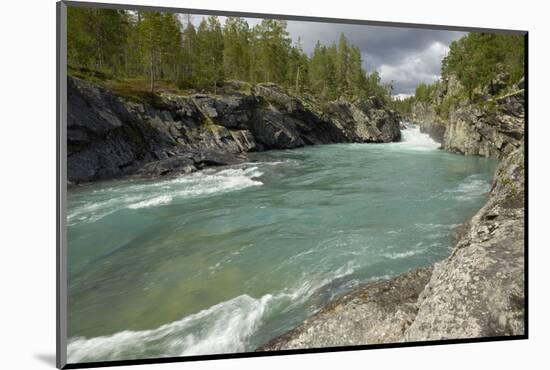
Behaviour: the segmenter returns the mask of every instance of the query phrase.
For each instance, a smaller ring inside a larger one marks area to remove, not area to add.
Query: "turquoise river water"
[[[438,144],[412,126],[403,132],[403,142],[387,144],[345,144],[314,146],[294,150],[274,151],[257,154],[257,161],[229,167],[207,169],[187,176],[152,181],[120,180],[97,183],[70,189],[68,193],[69,294],[68,299],[68,362],[98,361],[250,351],[299,324],[334,297],[370,280],[391,277],[415,267],[428,265],[450,255],[452,229],[474,214],[484,203],[496,162],[484,158],[453,155],[437,149]]]

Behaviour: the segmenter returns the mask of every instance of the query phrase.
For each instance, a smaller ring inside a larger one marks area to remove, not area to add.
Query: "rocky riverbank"
[[[321,104],[308,95],[294,96],[277,85],[265,83],[251,86],[240,82],[231,82],[222,87],[217,95],[195,94],[184,96],[165,93],[156,95],[145,101],[121,95],[87,81],[68,77],[68,142],[67,153],[68,179],[72,184],[132,175],[154,177],[187,173],[209,166],[232,164],[246,160],[249,152],[277,149],[289,149],[307,145],[358,142],[388,142],[400,140],[399,115],[375,98],[350,102],[342,100]]]
[[[523,135],[524,131],[524,94],[521,82],[513,92],[494,99],[484,107],[464,105],[450,112],[450,121],[444,122],[431,104],[416,104],[410,119],[442,144],[443,149],[457,153],[500,158],[501,162],[494,176],[487,203],[476,215],[457,230],[457,241],[450,257],[427,268],[410,271],[392,279],[368,283],[355,289],[330,303],[298,327],[256,349],[262,351],[418,341],[523,335],[525,331],[524,322],[524,215],[525,179]]]
[[[488,202],[475,216],[460,229],[460,236],[450,257],[429,267],[411,271],[391,279],[368,283],[333,301],[307,320],[300,326],[260,347],[258,351],[311,348],[448,339],[460,339],[524,334],[524,164],[523,147],[520,147],[500,165],[495,175]]]
[[[418,102],[413,105],[411,114],[408,120],[420,126],[422,132],[426,132],[446,150],[452,152],[467,155],[477,155],[501,159],[505,158],[520,146],[523,141],[524,133],[524,79],[509,88],[502,82],[506,77],[501,75],[488,86],[475,92],[472,102],[465,98],[463,88],[456,78],[451,77],[440,84],[435,92],[432,102]]]

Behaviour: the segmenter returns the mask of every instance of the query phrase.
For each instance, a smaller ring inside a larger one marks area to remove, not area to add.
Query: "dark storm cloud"
[[[324,44],[329,44],[337,41],[341,33],[344,33],[351,43],[359,47],[362,53],[363,65],[368,72],[375,70],[379,72],[384,83],[393,82],[394,94],[412,94],[417,84],[421,82],[432,83],[439,77],[441,60],[446,54],[450,43],[464,35],[462,32],[373,26],[337,24],[333,24],[310,22],[298,22],[290,21],[287,28],[293,39],[300,38],[305,52],[311,53],[317,40]]]

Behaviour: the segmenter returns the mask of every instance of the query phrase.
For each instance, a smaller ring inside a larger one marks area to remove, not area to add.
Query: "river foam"
[[[413,126],[403,132],[403,142],[382,144],[339,144],[257,153],[257,162],[222,168],[210,168],[184,176],[151,181],[117,180],[70,189],[69,205],[70,225],[68,233],[71,263],[75,272],[70,278],[68,330],[69,339],[68,356],[70,362],[100,361],[252,351],[276,335],[290,329],[323,307],[327,301],[348,291],[351,287],[379,278],[386,278],[441,259],[449,254],[448,239],[454,227],[472,215],[484,201],[482,182],[488,186],[491,166],[484,160],[437,151],[438,144]],[[473,201],[461,201],[462,196],[471,196]]]
[[[292,289],[286,289],[276,294],[266,294],[258,298],[244,294],[223,302],[174,322],[149,330],[133,331],[127,330],[110,335],[91,338],[76,337],[69,340],[67,351],[68,363],[74,363],[92,361],[96,359],[109,360],[129,359],[136,350],[145,354],[149,352],[152,357],[157,357],[178,355],[183,356],[242,352],[246,350],[247,341],[255,332],[262,323],[262,319],[270,310],[282,305],[286,311],[304,302],[315,293],[335,280],[340,279],[353,273],[355,268],[351,262],[333,271],[317,276],[309,277],[298,286]]]
[[[427,134],[421,132],[419,127],[416,125],[405,123],[406,129],[401,131],[402,139],[400,142],[396,143],[395,147],[401,149],[405,149],[417,151],[432,151],[438,149],[441,145],[435,141]]]
[[[484,179],[478,175],[470,175],[454,188],[446,190],[445,193],[450,195],[460,200],[471,200],[476,198],[483,194],[487,193],[490,189],[490,184]]]
[[[94,198],[82,203],[77,202],[69,211],[67,219],[70,226],[88,222],[95,222],[113,213],[123,209],[138,210],[138,209],[158,207],[189,198],[212,195],[240,190],[250,187],[264,185],[259,179],[264,173],[256,166],[223,169],[222,171],[210,169],[172,179],[154,182],[141,182],[121,188],[109,188],[107,193],[104,188],[93,192]],[[108,198],[103,198],[106,194]]]

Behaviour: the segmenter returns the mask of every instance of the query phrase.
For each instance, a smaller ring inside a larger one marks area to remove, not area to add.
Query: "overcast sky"
[[[400,96],[413,94],[415,88],[420,82],[431,83],[439,78],[441,61],[448,51],[448,44],[466,34],[462,32],[375,26],[293,21],[288,21],[287,30],[294,41],[300,38],[303,49],[309,56],[318,40],[326,46],[338,40],[341,33],[344,33],[351,43],[359,47],[362,53],[363,66],[369,73],[375,70],[379,72],[383,83],[393,82],[394,94]],[[262,20],[246,18],[247,22],[251,27],[258,23]],[[199,23],[202,16],[193,16],[193,23]],[[220,17],[221,23],[225,21],[224,17]]]

